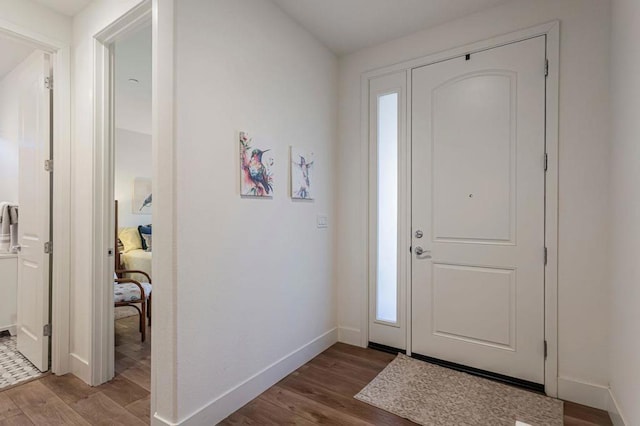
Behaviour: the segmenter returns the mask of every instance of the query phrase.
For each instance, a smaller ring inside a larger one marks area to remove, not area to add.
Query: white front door
[[[523,41],[415,69],[412,73],[412,353],[468,366],[540,384],[544,383],[544,336],[545,114],[545,36]]]
[[[44,326],[49,323],[50,255],[45,253],[45,243],[49,241],[50,233],[50,173],[45,170],[45,160],[50,159],[50,92],[45,86],[45,80],[50,74],[49,55],[38,52],[30,57],[21,77],[19,108],[19,241],[21,248],[19,256],[18,281],[17,337],[18,350],[41,371],[48,370],[48,357],[49,337],[44,335]]]

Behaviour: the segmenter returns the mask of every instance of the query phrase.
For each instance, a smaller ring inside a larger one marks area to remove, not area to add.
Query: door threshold
[[[427,356],[415,353],[412,353],[410,357],[436,365],[476,376],[503,383],[512,386],[545,395],[544,384],[541,384],[496,373],[456,363]]]
[[[368,348],[383,352],[389,353],[394,355],[399,353],[406,354],[406,350],[400,349],[394,347],[376,343],[372,342],[368,342]]]

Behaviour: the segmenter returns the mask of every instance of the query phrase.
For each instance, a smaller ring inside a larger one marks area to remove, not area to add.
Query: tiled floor
[[[110,382],[98,387],[90,387],[72,375],[59,376],[49,375],[37,380],[0,392],[0,426],[9,425],[142,425],[150,423],[150,358],[151,352],[150,329],[147,333],[147,341],[141,344],[137,317],[129,317],[116,321],[116,366],[116,377]]]
[[[5,337],[0,337],[0,389],[11,386],[23,381],[35,378],[43,374],[25,358],[17,349],[17,340],[16,336],[7,336]]]

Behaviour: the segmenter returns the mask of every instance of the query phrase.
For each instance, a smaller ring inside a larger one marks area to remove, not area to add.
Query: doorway
[[[152,215],[153,201],[151,185],[152,167],[151,105],[152,51],[152,41],[151,24],[149,23],[126,34],[112,44],[113,94],[114,99],[113,122],[113,192],[114,212],[114,270],[117,277],[114,283],[114,326],[115,330],[114,353],[114,373],[122,380],[150,392],[152,300]]]
[[[0,63],[0,270],[2,298],[0,305],[0,389],[38,376],[51,369],[51,337],[52,251],[53,131],[53,63],[51,54],[35,48],[28,42],[0,35],[0,49],[4,52]]]
[[[370,261],[368,338],[370,346],[402,352],[428,361],[513,382],[537,390],[544,390],[549,372],[547,361],[549,326],[555,318],[546,306],[553,294],[547,264],[549,230],[554,230],[553,210],[555,203],[546,197],[556,189],[556,174],[548,174],[549,122],[553,92],[549,93],[548,69],[549,27],[544,32],[504,36],[501,42],[486,42],[410,63],[392,72],[379,71],[368,79],[369,104],[370,200]]]

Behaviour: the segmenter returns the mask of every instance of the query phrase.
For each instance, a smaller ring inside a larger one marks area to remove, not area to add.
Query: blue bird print
[[[249,177],[256,187],[262,187],[267,195],[273,190],[270,182],[268,171],[262,160],[263,154],[269,151],[269,149],[263,151],[259,149],[254,149],[251,154],[251,157],[248,166]]]
[[[152,193],[150,193],[144,200],[139,210],[140,211],[146,207],[147,207],[152,205]]]

